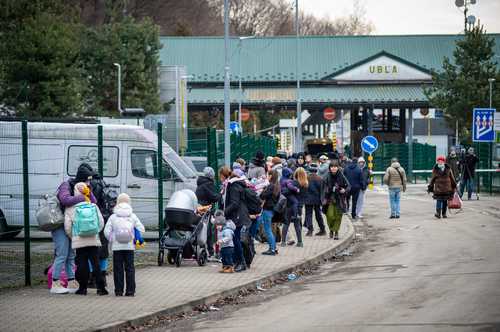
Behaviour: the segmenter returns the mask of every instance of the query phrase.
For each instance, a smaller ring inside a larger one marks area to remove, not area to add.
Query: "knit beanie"
[[[126,203],[130,205],[131,199],[129,195],[125,193],[121,193],[117,198],[117,205],[122,203]]]
[[[74,195],[77,196],[84,196],[86,202],[89,203],[90,201],[90,189],[85,183],[81,182],[80,182],[76,184],[74,188]]]

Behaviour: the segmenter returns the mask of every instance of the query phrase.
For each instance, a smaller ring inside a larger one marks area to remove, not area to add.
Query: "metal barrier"
[[[478,194],[481,192],[481,187],[486,188],[486,191],[491,194],[494,192],[500,191],[500,169],[477,169],[475,172],[475,177],[474,182],[476,186]],[[427,183],[432,174],[432,170],[413,170],[411,176],[409,177],[413,177],[413,183],[417,183],[417,176],[424,177]],[[372,174],[375,176],[380,175],[380,183],[383,183],[383,177],[386,171],[374,171]]]

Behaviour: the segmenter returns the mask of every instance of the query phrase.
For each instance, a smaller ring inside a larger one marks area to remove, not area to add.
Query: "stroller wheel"
[[[204,249],[202,249],[198,257],[197,258],[197,262],[199,266],[205,266],[208,260],[208,258],[207,251]]]
[[[174,265],[176,260],[176,251],[171,251],[169,250],[167,254],[167,261],[170,265]]]
[[[158,266],[162,266],[164,262],[164,250],[160,250],[158,254]]]
[[[176,266],[179,267],[180,267],[180,266],[182,262],[182,251],[180,250],[178,250],[176,255],[175,262]]]

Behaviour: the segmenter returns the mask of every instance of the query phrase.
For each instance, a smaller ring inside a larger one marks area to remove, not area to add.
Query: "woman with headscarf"
[[[347,194],[349,190],[349,184],[342,171],[337,160],[333,160],[330,164],[328,173],[323,181],[322,194],[322,199],[323,211],[326,215],[328,225],[330,229],[330,238],[339,239],[339,231],[341,224],[343,214],[347,211]]]
[[[452,198],[456,189],[457,185],[452,171],[450,167],[446,162],[445,156],[438,156],[436,161],[437,161],[432,171],[432,177],[430,182],[428,186],[428,192],[433,192],[433,197],[436,201],[436,210],[435,217],[439,219],[441,218],[447,218],[447,201]]]

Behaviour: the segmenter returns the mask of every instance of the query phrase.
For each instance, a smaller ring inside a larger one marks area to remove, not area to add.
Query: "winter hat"
[[[272,163],[273,165],[277,165],[282,164],[282,162],[281,158],[277,157],[273,157],[272,159]]]
[[[255,159],[260,160],[262,160],[263,161],[265,157],[264,153],[263,152],[259,150],[260,151],[257,151],[255,155]]]
[[[130,204],[131,200],[131,199],[129,195],[125,193],[121,193],[117,198],[117,205],[123,203],[125,203]]]
[[[85,184],[87,183],[80,182],[76,184],[74,188],[74,195],[77,196],[84,196],[86,202],[90,202],[90,188]]]
[[[328,157],[325,155],[321,155],[319,158],[320,161],[324,161],[328,160]]]
[[[205,167],[203,170],[203,175],[208,178],[213,179],[215,178],[215,172],[213,168],[211,167]]]
[[[446,157],[442,155],[440,155],[436,158],[436,162],[443,161],[441,162],[446,162]]]
[[[357,162],[359,163],[364,162],[362,163],[366,163],[365,158],[364,160],[364,156],[363,158],[362,156],[358,158]]]
[[[239,169],[237,170],[241,170],[241,164],[237,162],[234,162],[232,166],[233,171]]]
[[[313,173],[317,173],[318,169],[318,165],[314,163],[313,163],[309,165],[309,169],[308,167],[309,172]]]
[[[293,172],[292,171],[290,168],[285,168],[282,170],[282,174],[283,178],[290,178]]]
[[[82,163],[78,168],[75,178],[76,183],[77,182],[84,182],[88,181],[89,177],[93,177],[97,175],[90,165],[86,163]]]
[[[243,171],[240,169],[238,168],[233,170],[233,174],[237,176],[238,177],[243,177],[245,175]]]
[[[225,213],[221,210],[217,210],[214,215],[214,223],[217,225],[224,225],[226,221],[224,214]]]

